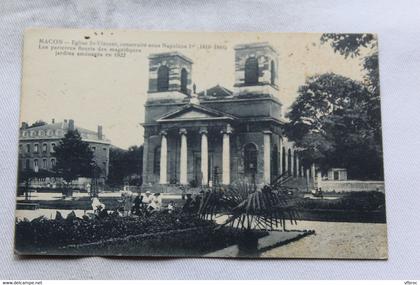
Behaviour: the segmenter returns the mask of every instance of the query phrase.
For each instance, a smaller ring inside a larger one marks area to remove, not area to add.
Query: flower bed
[[[211,221],[202,220],[182,213],[155,213],[148,217],[144,218],[132,217],[120,217],[116,216],[100,219],[98,218],[90,219],[86,217],[83,219],[77,218],[71,215],[66,219],[60,218],[53,220],[49,220],[42,218],[38,218],[31,221],[25,220],[21,221],[17,221],[15,239],[16,249],[21,252],[46,251],[72,244],[78,244],[91,243],[105,240],[149,233],[154,233],[167,232],[171,230],[187,229],[192,228],[211,227],[215,224]]]
[[[225,228],[215,231],[213,227],[206,227],[192,228],[149,234],[145,234],[118,239],[114,239],[88,244],[74,245],[47,252],[51,254],[88,255],[116,256],[114,255],[132,256],[202,256],[211,252],[222,249],[237,243],[244,239],[243,233],[238,232]],[[267,233],[259,232],[258,236],[263,236]]]

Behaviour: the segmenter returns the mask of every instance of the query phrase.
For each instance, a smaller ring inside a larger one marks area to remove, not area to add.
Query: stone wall
[[[316,183],[317,187],[322,189],[322,191],[327,192],[333,192],[331,191],[340,192],[364,191],[377,191],[384,192],[384,181],[363,181],[355,180],[339,181],[321,180]]]

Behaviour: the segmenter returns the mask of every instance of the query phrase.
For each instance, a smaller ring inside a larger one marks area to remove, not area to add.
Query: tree
[[[344,167],[348,169],[349,176],[362,179],[369,178],[379,179],[383,177],[382,168],[382,153],[376,142],[375,131],[377,126],[370,124],[367,104],[371,104],[369,89],[360,82],[332,73],[328,73],[308,78],[305,84],[298,89],[298,96],[287,116],[290,121],[286,126],[285,130],[288,137],[295,142],[297,146],[302,148],[303,163],[307,166],[314,162],[318,163],[324,171],[332,167]]]
[[[369,103],[364,106],[367,112],[369,123],[376,128],[374,128],[374,134],[376,147],[382,149],[382,135],[381,120],[380,97],[379,67],[378,60],[378,47],[376,35],[371,34],[338,34],[326,33],[321,36],[321,43],[330,43],[330,44],[334,51],[339,53],[345,57],[361,57],[362,68],[364,72],[364,82],[370,94]],[[362,51],[365,51],[366,55],[362,55]]]
[[[57,161],[56,164],[55,169],[68,184],[79,177],[91,177],[93,169],[93,153],[87,142],[82,141],[80,134],[77,130],[69,130],[64,137],[54,149],[54,155]]]
[[[112,184],[122,184],[124,179],[132,175],[137,177],[137,180],[141,177],[142,172],[143,150],[143,146],[131,146],[126,150],[115,148],[110,148],[110,159],[108,181]],[[141,185],[141,181],[128,181],[133,184]]]

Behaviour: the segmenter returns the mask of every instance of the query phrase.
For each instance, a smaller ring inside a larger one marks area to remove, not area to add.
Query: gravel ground
[[[353,259],[387,259],[387,229],[386,224],[360,223],[326,222],[304,221],[298,221],[298,226],[292,226],[288,225],[288,229],[314,229],[316,233],[286,245],[272,249],[261,254],[261,257],[271,258],[320,258]]]

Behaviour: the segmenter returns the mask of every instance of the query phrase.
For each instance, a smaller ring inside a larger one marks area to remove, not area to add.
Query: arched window
[[[278,149],[277,145],[274,145],[272,149],[271,160],[271,172],[272,180],[278,176],[279,175],[278,170]]]
[[[289,175],[292,174],[291,164],[292,162],[292,156],[291,149],[288,149],[288,158],[287,156],[288,161],[287,166],[288,164],[288,168],[287,170]]]
[[[153,170],[154,174],[159,175],[160,173],[160,161],[161,147],[159,146],[155,148],[154,155],[154,161]]]
[[[286,166],[286,152],[285,147],[282,147],[282,171],[283,173],[287,171]]]
[[[182,68],[181,73],[181,92],[186,93],[187,93],[188,77],[188,73],[186,69],[184,68]]]
[[[276,77],[276,73],[275,64],[273,60],[272,59],[270,66],[271,64],[270,72],[271,70],[271,84],[274,85],[276,80],[275,81]]]
[[[254,85],[258,83],[259,73],[258,62],[257,58],[253,57],[251,57],[247,59],[245,65],[245,84],[250,85]]]
[[[257,150],[256,146],[252,143],[248,143],[244,148],[244,167],[245,173],[251,174],[249,173],[255,173],[257,169]]]
[[[26,159],[25,164],[25,169],[30,169],[30,160],[28,159]]]
[[[160,91],[167,91],[169,88],[169,68],[166,66],[160,66],[158,70],[157,86],[157,90]]]

